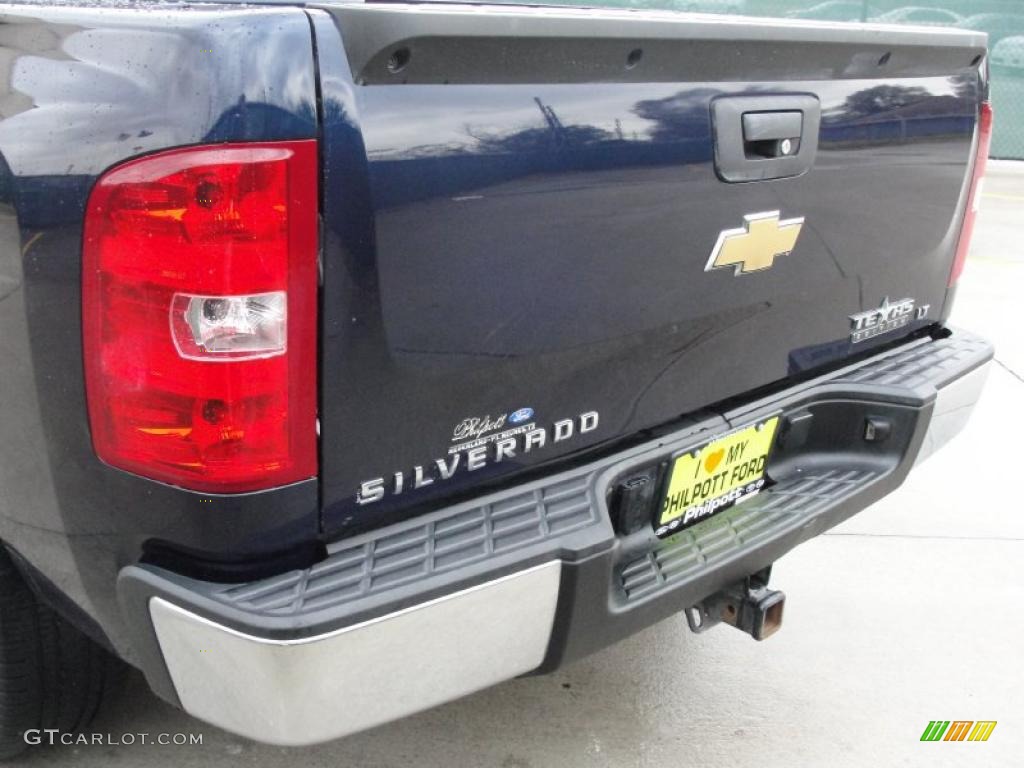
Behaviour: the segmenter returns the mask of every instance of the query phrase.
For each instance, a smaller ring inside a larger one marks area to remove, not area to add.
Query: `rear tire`
[[[24,737],[25,730],[48,728],[70,733],[78,731],[90,723],[105,693],[119,675],[121,663],[37,599],[27,586],[5,550],[0,545],[0,760],[15,756],[27,747]]]

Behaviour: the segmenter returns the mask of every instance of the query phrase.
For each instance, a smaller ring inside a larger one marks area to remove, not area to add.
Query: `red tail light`
[[[234,492],[266,488],[316,476],[317,172],[315,140],[253,144],[231,144],[174,150],[127,162],[106,173],[96,184],[87,205],[83,254],[83,341],[89,415],[95,451],[105,463],[143,476],[206,492]]]
[[[967,204],[949,283],[950,287],[956,284],[963,270],[967,254],[969,249],[980,201],[982,182],[990,149],[993,123],[993,111],[990,103],[982,102],[980,109],[977,128],[978,136],[971,185],[969,191]]]

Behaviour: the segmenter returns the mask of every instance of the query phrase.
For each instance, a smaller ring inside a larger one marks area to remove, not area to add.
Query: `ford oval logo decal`
[[[509,421],[514,424],[525,422],[532,418],[534,414],[534,409],[526,407],[528,408],[522,408],[515,411],[509,416]]]

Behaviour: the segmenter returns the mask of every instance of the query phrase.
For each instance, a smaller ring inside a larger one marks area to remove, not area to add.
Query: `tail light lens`
[[[317,161],[315,140],[194,147],[156,154],[117,166],[98,181],[87,204],[83,253],[83,341],[89,415],[95,451],[105,463],[144,476],[204,492],[235,492],[267,488],[316,476]]]
[[[980,203],[981,189],[990,148],[993,124],[993,111],[990,102],[982,102],[980,109],[977,128],[978,138],[970,189],[954,262],[949,282],[950,287],[955,285],[961,276],[970,245],[976,218]]]

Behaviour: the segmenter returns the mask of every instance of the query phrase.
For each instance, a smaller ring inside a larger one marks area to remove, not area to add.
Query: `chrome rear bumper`
[[[202,720],[256,740],[284,745],[302,745],[330,740],[393,720],[534,670],[545,658],[555,613],[561,570],[559,562],[550,562],[375,619],[321,635],[297,640],[272,640],[248,635],[215,623],[155,596],[150,603],[151,618],[169,671],[184,710]]]
[[[651,441],[568,470],[337,542],[324,560],[308,568],[244,584],[205,583],[147,565],[130,565],[120,572],[119,592],[147,678],[156,692],[201,719],[259,741],[288,745],[320,743],[408,715],[522,674],[547,671],[621,639],[765,568],[792,548],[848,518],[896,488],[916,462],[950,439],[963,425],[982,389],[992,355],[991,345],[966,333],[940,339],[921,339],[833,373],[721,413],[702,415]],[[656,538],[650,525],[624,532],[614,527],[616,492],[624,480],[653,468],[727,430],[771,414],[813,425],[799,437],[795,429],[778,442],[769,467],[775,483],[752,499],[665,539]],[[865,419],[885,421],[892,429],[885,440],[865,436]]]

